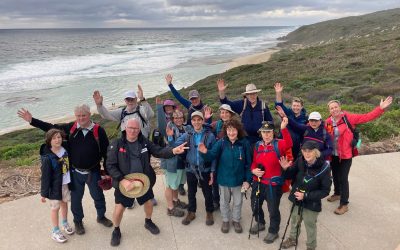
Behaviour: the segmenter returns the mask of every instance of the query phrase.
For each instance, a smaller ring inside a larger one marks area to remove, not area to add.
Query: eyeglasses
[[[130,102],[132,102],[136,100],[136,98],[131,98],[127,97],[129,98],[125,98],[125,101]]]
[[[309,122],[319,122],[321,120],[309,119]]]
[[[133,130],[140,130],[140,128],[130,127],[126,127],[126,129]]]

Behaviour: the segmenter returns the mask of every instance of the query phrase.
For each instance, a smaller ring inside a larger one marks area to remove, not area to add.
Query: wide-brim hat
[[[256,84],[250,83],[252,84],[247,84],[246,87],[246,91],[241,94],[243,95],[255,93],[257,93],[261,91],[261,89],[256,89],[258,88],[254,85]]]
[[[221,109],[224,110],[228,111],[233,114],[235,114],[237,113],[233,111],[230,105],[226,104],[222,104],[219,108],[220,111]]]
[[[127,191],[121,183],[119,185],[119,189],[122,194],[127,197],[132,198],[137,198],[142,196],[148,192],[150,186],[150,182],[149,177],[142,173],[132,173],[125,176],[123,178],[135,182],[135,186],[132,190],[128,191]]]

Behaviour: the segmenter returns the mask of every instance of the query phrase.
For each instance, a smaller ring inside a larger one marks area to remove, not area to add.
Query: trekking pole
[[[298,208],[298,214],[299,218],[296,228],[296,241],[295,250],[297,250],[298,240],[300,227],[301,225],[303,209],[303,202],[301,201]]]
[[[259,201],[260,185],[260,178],[258,177],[257,191],[256,192],[255,197],[252,208],[252,217],[250,227],[248,239],[250,239],[250,233],[253,223],[253,221],[256,215],[255,213],[256,209],[256,205],[258,209],[259,207]],[[257,219],[258,220],[259,218],[259,211],[257,211],[258,216]],[[258,223],[258,221],[256,222]]]
[[[292,211],[293,213],[294,208],[296,203],[294,202],[293,201],[292,207],[291,207],[289,216],[287,222],[285,229],[280,245],[279,250],[283,249],[282,248],[282,246],[287,230],[290,222]]]
[[[257,207],[257,231],[258,229],[257,235],[259,239],[259,232],[260,222],[259,218],[260,212],[260,202],[259,198],[260,190],[260,183],[261,179],[262,178],[258,177],[257,192],[256,191]]]

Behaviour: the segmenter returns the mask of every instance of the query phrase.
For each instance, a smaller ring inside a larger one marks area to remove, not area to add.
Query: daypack
[[[166,145],[165,139],[164,138],[162,134],[158,128],[155,128],[150,135],[150,141],[157,145],[162,146],[160,147],[165,147]]]
[[[359,153],[358,150],[359,145],[361,142],[359,130],[356,128],[354,129],[349,122],[346,115],[345,114],[342,118],[347,127],[348,127],[353,134],[353,138],[351,142],[352,151],[353,157],[358,156]]]
[[[261,105],[262,109],[261,110],[262,120],[264,123],[265,119],[264,121],[264,116],[265,112],[266,104],[265,102],[261,100]],[[243,108],[240,114],[238,115],[241,117],[245,110],[247,105],[247,98],[244,98],[244,101]]]
[[[94,123],[93,132],[94,137],[98,145],[99,151],[99,152],[101,151],[100,147],[99,136],[99,129],[100,125],[96,123]],[[77,126],[78,124],[76,120],[73,125],[70,129],[69,135],[70,134],[69,138],[76,136],[76,133],[80,130],[77,130]]]
[[[117,129],[119,129],[121,125],[122,121],[126,116],[131,115],[137,113],[142,122],[144,126],[143,127],[148,124],[147,123],[147,122],[141,114],[140,111],[140,105],[137,105],[136,109],[132,112],[128,112],[126,111],[126,107],[123,108],[121,114],[119,123],[117,127]]]

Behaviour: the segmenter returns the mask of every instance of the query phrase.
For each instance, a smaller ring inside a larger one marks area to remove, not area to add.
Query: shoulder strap
[[[247,104],[247,98],[244,98],[243,108],[240,114],[240,116],[241,118],[246,108]]]
[[[278,160],[279,160],[281,156],[280,157],[280,153],[278,145],[278,141],[279,140],[275,139],[274,138],[273,143],[274,150],[278,158]]]
[[[70,133],[69,131],[71,137],[76,131],[77,127],[77,121],[75,121],[73,125],[70,129]]]
[[[266,106],[265,102],[261,100],[261,109],[262,121],[264,122],[265,121],[264,118],[265,106]]]
[[[218,135],[220,133],[223,123],[223,121],[222,120],[218,120],[216,126],[215,134]]]
[[[346,115],[345,114],[342,118],[344,122],[353,134],[354,134],[354,130],[350,123],[349,122]]]

